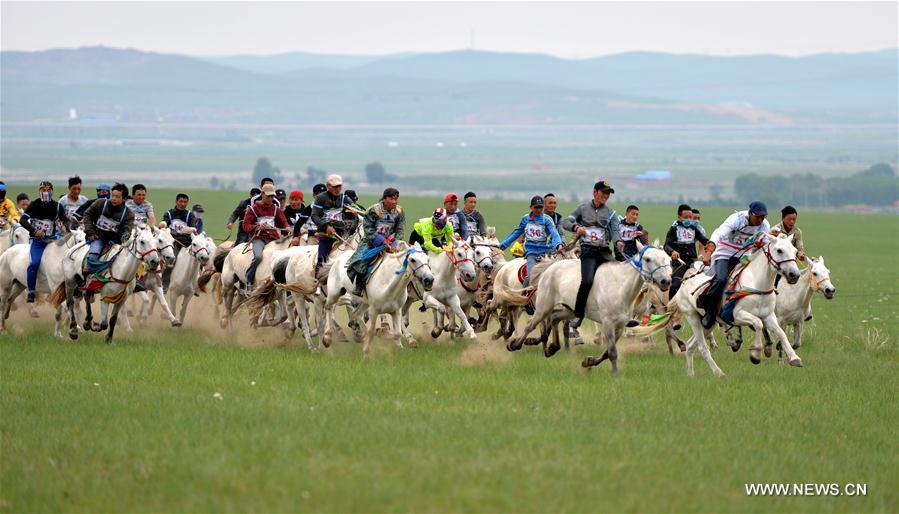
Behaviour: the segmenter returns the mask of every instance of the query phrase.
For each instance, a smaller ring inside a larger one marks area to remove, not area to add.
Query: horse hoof
[[[791,343],[791,347],[795,350],[799,349],[801,345],[802,344],[796,343],[792,344]]]
[[[766,357],[770,358],[772,355],[772,348],[770,345],[766,345],[764,348],[764,353]]]
[[[631,328],[639,326],[640,324],[638,321],[634,320],[629,320],[626,325],[627,328]]]
[[[522,343],[521,341],[516,339],[517,340],[513,340],[509,341],[506,346],[507,350],[511,352],[520,350],[522,347]]]
[[[675,323],[672,327],[673,330],[675,331],[679,331],[682,327],[680,323]]]
[[[437,329],[432,329],[430,332],[431,337],[435,339],[439,337],[442,331]]]
[[[732,345],[731,346],[732,352],[736,353],[737,352],[738,352],[741,346],[741,344],[740,343],[736,343]]]
[[[416,340],[410,338],[407,342],[408,346],[411,348],[417,348],[418,346],[418,344]]]
[[[725,376],[725,373],[721,370],[720,369],[713,372],[715,377],[717,378],[721,378]]]
[[[552,344],[550,345],[549,345],[544,353],[546,358],[549,358],[556,354],[560,349],[560,345],[556,344]]]
[[[686,347],[684,343],[679,341],[678,341],[677,345],[679,349],[679,351],[683,353],[684,352],[686,351]]]
[[[594,366],[593,358],[591,357],[587,357],[582,361],[581,366],[588,369],[593,366]]]
[[[761,360],[761,359],[751,354],[750,357],[750,361],[755,365],[756,365],[760,364]]]
[[[182,326],[182,322],[181,321],[176,319],[176,320],[171,321],[172,328],[173,327],[180,327]]]
[[[425,304],[423,304],[417,309],[420,310],[418,311],[423,313],[427,311],[427,308]]]
[[[797,367],[803,367],[802,360],[798,357],[794,358],[789,361],[790,366]]]
[[[88,332],[93,331],[92,325],[89,322],[85,322],[83,325],[83,330]]]
[[[69,336],[72,341],[77,340],[79,336],[79,334],[77,330],[72,330],[74,331],[70,331]]]
[[[106,331],[108,328],[108,323],[101,323],[99,327],[99,332]]]

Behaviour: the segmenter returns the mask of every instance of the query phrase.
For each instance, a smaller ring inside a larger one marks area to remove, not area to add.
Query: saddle
[[[525,262],[526,263],[522,264],[518,270],[517,275],[519,282],[524,283],[524,282],[527,277],[527,263]]]

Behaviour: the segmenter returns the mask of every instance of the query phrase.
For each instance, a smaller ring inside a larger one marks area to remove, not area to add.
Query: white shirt
[[[766,219],[759,226],[749,226],[749,211],[740,211],[732,214],[715,230],[709,240],[715,244],[716,248],[712,256],[712,261],[729,258],[733,256],[749,243],[765,235],[757,236],[757,234],[764,234],[770,230],[770,223]]]
[[[71,217],[80,206],[87,202],[87,197],[83,195],[79,195],[78,199],[74,201],[69,198],[68,194],[61,196],[57,202],[65,208],[66,217]]]

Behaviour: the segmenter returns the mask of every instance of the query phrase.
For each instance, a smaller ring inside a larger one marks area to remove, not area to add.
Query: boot
[[[367,277],[361,273],[356,276],[354,289],[352,293],[353,295],[358,297],[362,297],[364,293],[367,281]]]
[[[27,298],[26,303],[30,303],[31,304],[35,303],[35,292],[33,291],[29,291],[27,295]]]

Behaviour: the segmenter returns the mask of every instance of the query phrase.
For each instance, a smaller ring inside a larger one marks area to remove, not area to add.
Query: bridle
[[[466,257],[462,259],[456,259],[454,254],[456,247],[451,250],[447,250],[446,252],[451,262],[456,269],[458,269],[459,265],[466,262],[470,262],[474,263],[473,259]],[[463,249],[472,249],[467,243],[463,242],[457,247]]]
[[[648,250],[656,247],[652,245],[644,245],[638,256],[628,256],[627,262],[631,264],[639,273],[641,277],[644,281],[654,281],[654,275],[660,270],[666,268],[671,268],[671,264],[661,264],[657,266],[650,272],[644,269],[643,264],[643,259],[644,255]]]
[[[795,262],[797,258],[786,259],[778,261],[772,255],[770,251],[770,247],[772,243],[769,242],[764,248],[764,253],[769,264],[776,269],[779,270],[781,264],[789,262]]]
[[[424,262],[419,265],[416,268],[413,261],[411,269],[408,265],[410,264],[409,258],[412,254],[417,253],[427,253],[422,250],[416,249],[415,247],[411,247],[406,250],[402,266],[400,269],[395,272],[396,275],[400,275],[406,272],[408,267],[414,276],[417,272],[417,271],[428,265],[428,262]]]
[[[488,254],[481,258],[474,261],[478,268],[482,267],[482,262],[489,259],[492,261],[492,249]],[[495,245],[473,243],[471,246],[475,248],[479,246],[489,248],[495,247]]]

